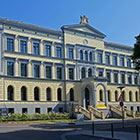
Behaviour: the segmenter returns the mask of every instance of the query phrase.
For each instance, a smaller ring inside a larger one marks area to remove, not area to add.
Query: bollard
[[[111,129],[112,139],[114,137],[113,126],[113,124],[111,124]]]
[[[94,122],[92,122],[92,133],[94,137]]]
[[[139,136],[138,129],[138,125],[136,125],[136,140],[139,140]]]

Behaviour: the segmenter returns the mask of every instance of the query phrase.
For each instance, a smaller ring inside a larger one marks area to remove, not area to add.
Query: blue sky
[[[140,0],[0,0],[0,17],[7,18],[37,25],[53,29],[60,30],[60,26],[67,25],[76,24],[80,22],[80,16],[82,15],[86,15],[89,19],[89,24],[108,36],[104,39],[107,41],[119,43],[128,45],[132,46],[135,42],[135,38],[134,37],[140,33]]]

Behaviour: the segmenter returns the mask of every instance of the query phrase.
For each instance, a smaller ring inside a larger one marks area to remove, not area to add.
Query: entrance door
[[[85,88],[85,105],[88,110],[88,106],[90,105],[90,100],[89,89],[87,88]]]

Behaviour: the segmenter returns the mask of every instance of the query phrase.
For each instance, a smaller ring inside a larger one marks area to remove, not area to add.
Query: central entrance
[[[88,107],[90,104],[90,93],[88,88],[86,86],[85,91],[85,106],[87,110],[88,108]]]

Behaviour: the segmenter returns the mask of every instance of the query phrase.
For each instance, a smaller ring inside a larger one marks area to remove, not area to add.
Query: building
[[[129,109],[140,112],[138,72],[134,70],[135,65],[131,61],[132,47],[105,41],[103,39],[107,36],[89,25],[88,20],[85,16],[81,16],[81,20],[80,24],[62,26],[60,31],[45,28],[12,20],[0,18],[0,108],[8,108],[9,113],[46,113],[50,111],[62,112],[66,111],[68,107],[72,102],[74,106],[81,105],[86,108],[90,105],[93,105],[96,109],[108,108],[108,105],[113,105],[115,106],[119,104],[118,99],[120,95],[120,90],[116,87],[121,86],[126,86],[123,90],[124,100],[124,105]]]

